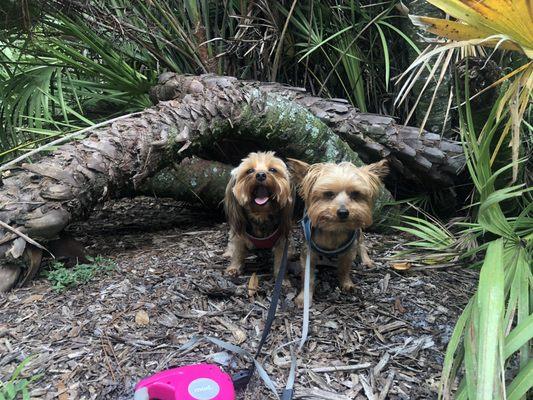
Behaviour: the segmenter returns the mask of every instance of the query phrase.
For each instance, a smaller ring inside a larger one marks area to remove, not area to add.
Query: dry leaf
[[[23,303],[26,304],[32,303],[37,301],[41,301],[42,300],[44,296],[42,295],[34,294],[36,295],[32,295],[23,300]]]
[[[67,390],[67,389],[63,381],[59,381],[57,385],[57,391],[58,389],[57,396],[58,400],[69,400],[69,396]]]
[[[149,323],[149,317],[146,311],[144,310],[138,310],[135,316],[135,323],[140,326],[147,326]]]
[[[234,336],[236,343],[240,345],[241,344],[245,342],[247,337],[246,333],[241,329],[234,325],[236,329],[232,330],[232,335]]]
[[[400,263],[392,263],[391,266],[393,269],[398,270],[409,270],[412,266],[413,265],[409,262],[402,262]]]
[[[250,278],[249,282],[248,283],[248,293],[249,297],[254,297],[259,287],[259,280],[257,274],[254,272]]]
[[[401,301],[400,297],[396,297],[395,301],[395,305],[394,307],[400,314],[404,314],[406,311],[406,310],[401,303]]]
[[[221,318],[217,318],[218,321],[227,329],[231,332],[235,340],[236,344],[242,344],[247,338],[245,331],[240,328],[235,324],[227,319]]]

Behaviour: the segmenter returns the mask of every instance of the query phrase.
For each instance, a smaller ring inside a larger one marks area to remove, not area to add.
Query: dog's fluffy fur
[[[290,170],[287,164],[272,152],[251,153],[232,171],[230,180],[227,186],[224,200],[225,210],[230,228],[228,247],[225,255],[231,257],[231,262],[225,272],[232,276],[238,276],[242,271],[247,251],[255,247],[246,234],[261,238],[268,237],[279,228],[279,238],[273,247],[274,257],[274,273],[277,275],[285,243],[291,228],[295,191],[292,183]]]
[[[358,253],[364,266],[373,266],[364,245],[362,229],[372,224],[372,212],[374,200],[378,193],[381,185],[381,180],[388,172],[387,160],[382,161],[359,168],[348,162],[338,164],[328,163],[321,163],[308,166],[307,171],[299,187],[299,192],[304,201],[313,229],[312,239],[319,247],[329,250],[333,250],[338,248],[348,241],[355,230],[359,230],[359,240],[355,242],[348,251],[338,257],[337,264],[337,272],[341,289],[345,291],[352,291],[355,287],[350,276],[352,264]],[[302,280],[305,267],[307,252],[312,251],[311,258],[311,299],[314,288],[314,273],[316,264],[319,263],[319,255],[305,245],[301,253],[302,273]],[[303,306],[303,290],[295,300],[297,305]],[[344,218],[340,218],[339,211],[344,213]],[[300,169],[304,168],[300,163]]]

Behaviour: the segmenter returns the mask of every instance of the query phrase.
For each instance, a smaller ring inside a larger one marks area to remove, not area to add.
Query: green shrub
[[[71,268],[67,268],[62,262],[54,262],[51,266],[50,270],[45,273],[45,275],[52,284],[53,289],[59,292],[69,288],[75,287],[81,284],[85,284],[94,278],[97,274],[110,271],[114,269],[116,265],[112,260],[97,256],[93,258],[88,256],[90,263],[86,264],[78,264]]]
[[[20,376],[23,370],[31,360],[31,357],[28,357],[19,364],[7,382],[0,381],[0,400],[13,400],[17,399],[30,400],[30,396],[29,389],[31,384],[41,378],[43,374],[35,375],[29,378],[21,378]]]

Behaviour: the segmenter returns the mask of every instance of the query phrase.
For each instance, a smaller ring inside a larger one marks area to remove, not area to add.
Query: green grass
[[[31,361],[31,357],[28,357],[18,365],[10,378],[6,382],[0,381],[0,400],[13,400],[17,399],[30,400],[30,387],[32,383],[42,378],[42,374],[36,375],[29,378],[22,378],[21,375],[27,364]]]
[[[84,284],[92,280],[96,275],[108,272],[114,269],[117,265],[112,260],[104,258],[98,256],[93,258],[88,257],[91,263],[83,264],[78,264],[71,268],[67,268],[62,262],[54,262],[51,266],[49,270],[45,272],[45,276],[51,283],[54,290],[58,292]]]

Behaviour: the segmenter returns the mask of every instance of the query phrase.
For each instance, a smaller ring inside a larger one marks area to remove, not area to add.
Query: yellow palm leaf
[[[419,16],[410,16],[411,21],[416,25],[429,32],[455,41],[463,41],[473,39],[481,39],[489,37],[495,37],[494,32],[481,28],[476,27],[457,21],[451,21],[451,20]],[[499,48],[517,51],[523,51],[520,47],[513,42],[507,41],[501,41],[501,39],[494,38],[483,42],[483,45],[494,47],[498,45]]]
[[[478,33],[484,32],[485,37],[496,35],[504,39],[511,41],[523,51],[529,58],[533,58],[533,7],[532,0],[426,0],[455,18],[470,26],[471,30],[464,30],[464,33],[473,34],[473,29],[477,29]],[[464,40],[472,37],[459,38],[456,32],[454,40]]]

